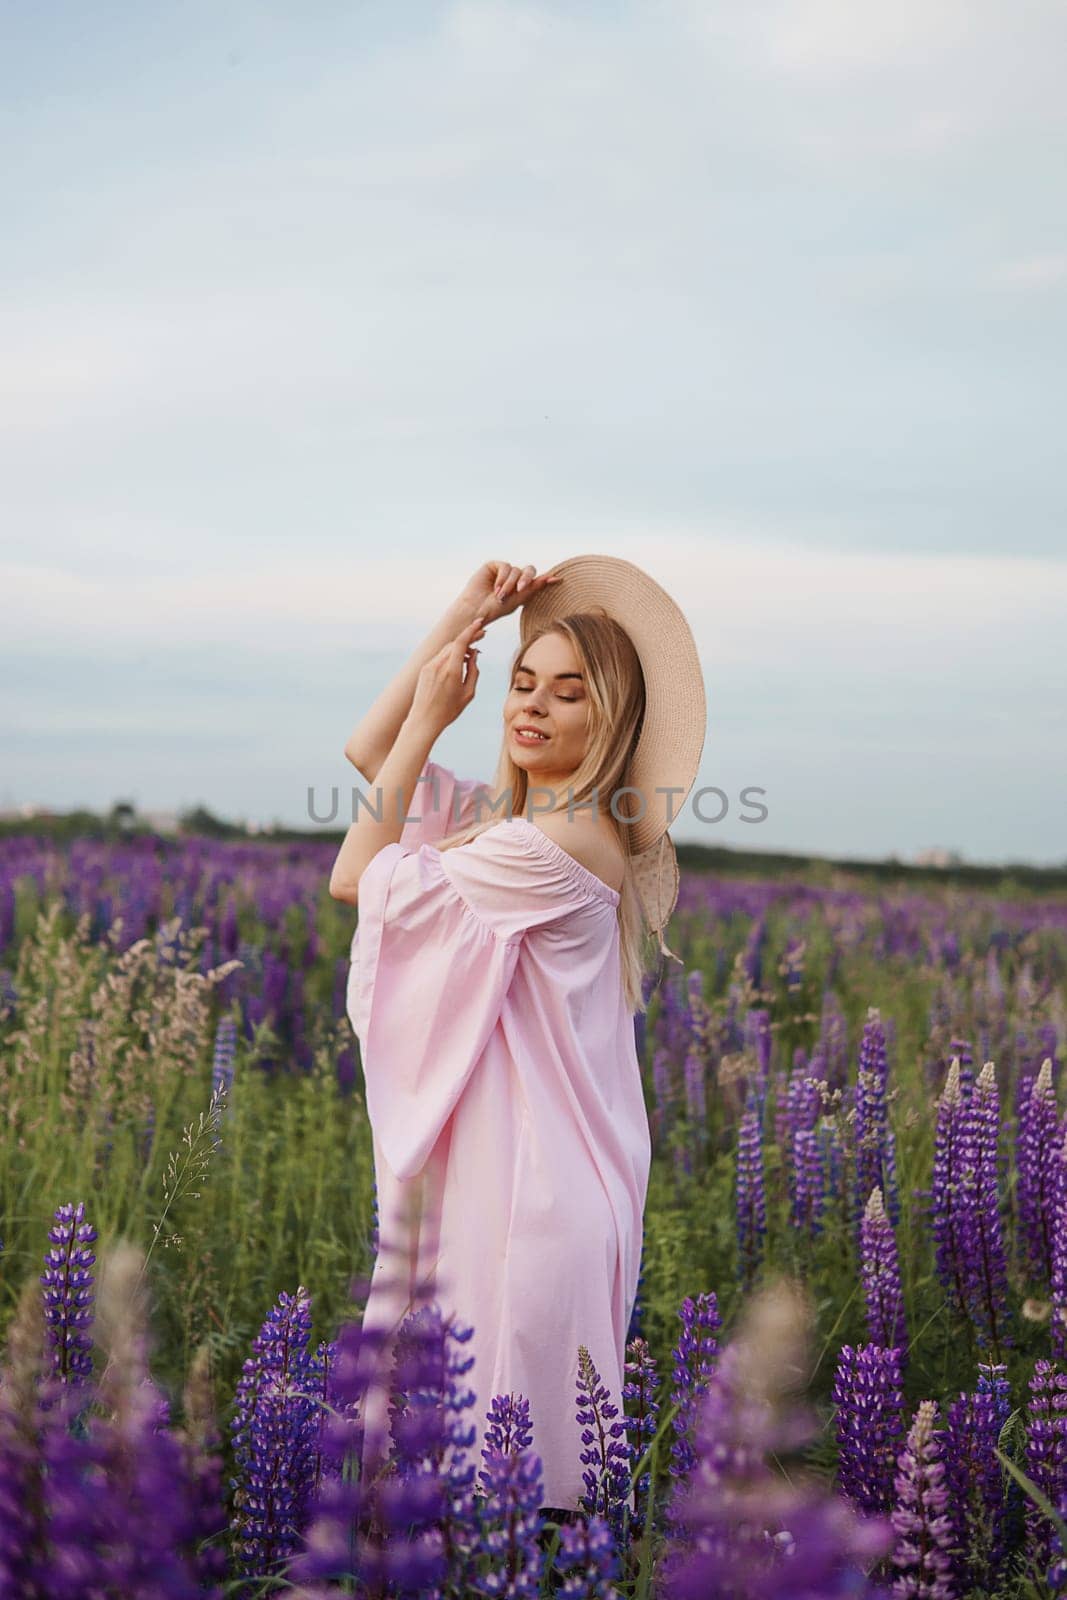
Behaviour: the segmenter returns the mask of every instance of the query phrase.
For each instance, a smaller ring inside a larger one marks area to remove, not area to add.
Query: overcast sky
[[[341,747],[359,716],[476,567],[488,557],[545,566],[591,550],[635,559],[676,596],[693,624],[705,670],[710,718],[700,782],[724,789],[732,812],[715,827],[682,814],[675,838],[877,857],[942,844],[976,860],[1066,860],[1067,496],[1063,458],[1067,313],[1067,13],[1059,3],[651,0],[647,3],[287,3],[19,4],[0,2],[0,592],[0,805],[180,807],[200,802],[225,815],[306,823],[307,790],[353,783]],[[505,664],[519,633],[517,617],[489,630],[478,699],[434,752],[463,776],[488,775],[497,752]],[[762,786],[767,820],[741,823],[739,795]]]

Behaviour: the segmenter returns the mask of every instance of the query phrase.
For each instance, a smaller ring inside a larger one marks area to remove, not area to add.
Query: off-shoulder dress
[[[475,1392],[473,1461],[479,1466],[490,1398],[512,1392],[529,1400],[533,1438],[544,1472],[542,1505],[576,1509],[584,1488],[581,1431],[576,1412],[579,1344],[585,1345],[621,1414],[626,1332],[636,1296],[651,1145],[633,1023],[621,986],[618,893],[523,815],[498,821],[467,844],[440,851],[435,842],[475,817],[476,798],[488,788],[430,760],[424,766],[400,841],[381,848],[362,873],[346,1007],[359,1042],[377,1180],[380,1245],[363,1324],[395,1331],[416,1281],[434,1285],[442,1310],[475,1330],[464,1352],[476,1359],[463,1381]],[[405,1241],[408,1268],[401,1283],[381,1243],[385,1236]],[[367,1431],[388,1426],[382,1397],[367,1408]],[[422,1217],[414,1231],[403,1219]]]

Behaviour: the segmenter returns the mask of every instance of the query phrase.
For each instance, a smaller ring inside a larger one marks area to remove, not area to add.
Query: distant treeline
[[[992,865],[957,863],[943,867],[906,863],[891,857],[877,860],[826,857],[794,853],[750,851],[723,846],[706,846],[681,842],[675,846],[681,870],[758,878],[793,876],[817,884],[830,882],[836,875],[847,874],[876,882],[910,882],[916,885],[969,887],[1009,895],[1018,890],[1039,893],[1067,889],[1067,862],[1046,868],[1023,863]],[[108,841],[155,834],[129,807],[115,806],[107,816],[80,809],[66,814],[0,820],[0,838],[21,835],[48,837],[62,844],[84,837]],[[287,843],[319,843],[340,845],[344,830],[275,827],[250,835],[242,825],[227,822],[201,807],[180,814],[178,833],[224,839]]]

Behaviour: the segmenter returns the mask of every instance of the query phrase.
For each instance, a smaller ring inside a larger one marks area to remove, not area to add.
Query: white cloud
[[[996,285],[1011,289],[1040,291],[1057,288],[1067,282],[1067,254],[1050,253],[1026,257],[1004,263],[993,272],[992,280]]]
[[[906,677],[928,670],[957,675],[967,655],[997,658],[1023,647],[1033,663],[1053,654],[1058,630],[1067,616],[1067,562],[826,550],[773,539],[701,534],[687,527],[587,530],[568,541],[511,535],[499,557],[520,563],[535,549],[539,570],[580,551],[612,553],[640,565],[680,601],[713,676],[724,667],[803,670],[804,665]],[[413,648],[484,557],[457,532],[432,553],[368,556],[364,549],[341,555],[302,551],[287,559],[269,551],[241,563],[223,553],[202,571],[176,565],[172,571],[80,573],[23,562],[0,566],[0,583],[9,603],[8,643],[39,647],[51,640],[92,651],[94,643],[152,645],[278,640],[277,650],[314,653],[349,644],[354,649]],[[487,631],[486,659],[504,659],[518,638],[515,618]]]
[[[898,67],[929,63],[932,57],[944,57],[965,40],[969,23],[973,25],[976,9],[960,0],[897,0],[891,5],[883,5],[874,0],[774,0],[769,4],[765,1],[749,8],[750,19],[757,24],[765,40],[768,61],[779,71],[835,76],[859,72],[881,74]]]

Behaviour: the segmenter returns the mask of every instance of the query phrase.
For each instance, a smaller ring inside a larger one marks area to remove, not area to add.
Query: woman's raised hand
[[[475,696],[478,679],[477,650],[472,642],[484,635],[485,618],[480,615],[461,629],[454,639],[428,660],[420,669],[408,719],[419,722],[430,728],[435,737],[457,718]]]
[[[533,565],[519,567],[506,562],[488,561],[482,565],[466,585],[460,598],[462,604],[482,616],[485,621],[494,621],[511,613],[546,586],[563,580],[551,569],[538,576]]]

